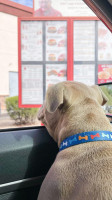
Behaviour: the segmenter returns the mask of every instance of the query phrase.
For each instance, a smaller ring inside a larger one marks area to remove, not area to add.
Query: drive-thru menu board
[[[21,59],[20,63],[20,67],[19,69],[20,73],[19,80],[20,78],[19,91],[19,102],[20,106],[27,107],[40,106],[43,102],[45,94],[47,88],[53,84],[57,83],[61,81],[66,81],[67,79],[67,21],[60,21],[56,20],[52,21],[40,20],[41,21],[33,20],[24,20],[22,21],[21,22],[21,37],[20,44],[21,48],[20,59]]]
[[[22,29],[19,29],[20,33],[19,42],[19,107],[35,107],[39,106],[43,103],[45,95],[47,88],[56,83],[67,80],[76,81],[82,82],[86,84],[91,85],[99,83],[104,83],[112,81],[112,37],[108,29],[97,19],[87,19],[83,20],[71,18],[59,18],[45,19],[31,18],[30,20],[24,19],[19,21],[20,25],[18,26]]]

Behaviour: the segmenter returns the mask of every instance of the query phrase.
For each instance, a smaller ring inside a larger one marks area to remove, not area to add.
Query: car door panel
[[[24,200],[27,199],[33,199],[37,198],[38,192],[42,182],[46,174],[53,162],[58,151],[58,149],[57,145],[52,139],[49,135],[45,127],[36,127],[32,128],[26,128],[22,129],[10,130],[1,131],[0,134],[0,200],[7,199],[15,200],[22,199],[24,195]],[[34,196],[30,197],[30,195],[31,194]]]

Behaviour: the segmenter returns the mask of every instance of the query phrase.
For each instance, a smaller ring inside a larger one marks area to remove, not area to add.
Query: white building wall
[[[3,96],[8,95],[9,95],[9,71],[12,71],[17,72],[18,70],[18,38],[17,34],[18,30],[17,23],[17,17],[15,16],[4,13],[1,12],[0,15],[0,96],[3,95]]]

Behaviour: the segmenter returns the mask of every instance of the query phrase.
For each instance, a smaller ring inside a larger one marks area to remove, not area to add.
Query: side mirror
[[[101,89],[107,97],[108,99],[107,103],[103,106],[104,108],[105,114],[106,112],[107,117],[110,117],[112,121],[112,82],[108,83],[100,84],[99,85]]]

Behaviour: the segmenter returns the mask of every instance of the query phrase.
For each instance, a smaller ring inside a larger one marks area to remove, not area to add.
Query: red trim
[[[22,20],[18,19],[18,78],[19,82],[18,80],[19,84],[18,85],[19,89],[18,87],[19,95],[19,102],[18,100],[19,104],[18,106],[21,107],[22,101],[22,97],[21,96],[22,92],[21,81],[21,21]]]
[[[78,21],[82,20],[80,21],[85,20],[91,21],[94,20],[99,20],[99,18],[95,16],[88,17],[84,16],[85,17],[81,16],[83,17],[71,17],[72,20],[78,20],[76,21],[80,20]]]
[[[71,19],[70,19],[68,23],[67,30],[68,30],[67,35],[68,39],[67,52],[67,62],[68,60],[67,65],[67,80],[72,81],[73,81],[73,23]]]
[[[0,11],[6,13],[17,16],[22,17],[29,16],[27,17],[33,16],[33,14],[34,8],[31,8],[17,3],[7,0],[0,0]]]
[[[99,20],[99,18],[97,17],[51,17],[53,18],[47,17],[26,17],[28,18],[24,17],[23,17],[18,18],[22,21],[37,21],[35,20],[42,21],[49,21],[47,20],[52,21],[60,21],[58,20],[62,21],[67,20],[67,21],[72,19],[73,20]]]
[[[47,17],[26,17],[28,18],[24,17],[20,17],[19,19],[22,21],[38,21],[36,20],[41,21],[49,21],[47,20],[52,21],[58,21],[61,20],[59,21],[69,20],[69,17],[51,17],[53,18]]]
[[[38,104],[38,105],[27,104],[29,105],[20,104],[19,102],[19,106],[18,104],[19,108],[39,108],[43,105]]]

